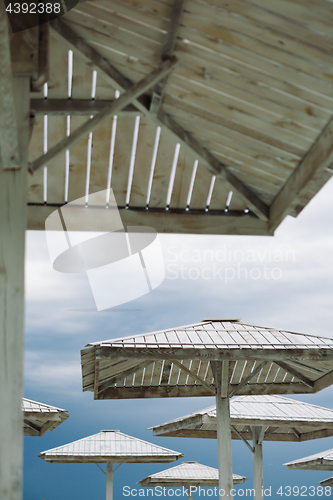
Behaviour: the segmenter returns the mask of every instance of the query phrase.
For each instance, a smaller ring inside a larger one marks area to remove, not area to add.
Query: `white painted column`
[[[256,426],[252,428],[252,439],[254,451],[253,454],[253,486],[255,490],[255,500],[263,500],[263,465],[262,442],[262,428]]]
[[[230,499],[231,497],[230,492],[233,487],[232,468],[231,432],[230,412],[228,392],[228,379],[229,363],[226,361],[216,363],[215,368],[215,384],[217,392],[216,397],[216,411],[217,433],[218,457],[219,482],[220,498],[221,500]],[[223,496],[223,491],[225,492]]]
[[[188,491],[188,500],[192,500],[193,498],[191,490],[191,485],[188,485],[187,489]]]
[[[23,392],[24,317],[24,270],[27,182],[27,152],[29,137],[29,93],[30,79],[26,77],[14,77],[14,94],[18,127],[18,136],[21,158],[21,168],[14,170],[6,170],[0,164],[0,422],[0,500],[20,500],[22,495],[22,466],[23,422],[21,405]]]
[[[107,464],[106,487],[106,500],[113,500],[113,463],[110,461],[108,461]]]

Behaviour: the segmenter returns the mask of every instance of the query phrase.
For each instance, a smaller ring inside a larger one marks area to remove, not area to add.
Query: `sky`
[[[185,461],[196,461],[217,468],[217,447],[216,440],[156,437],[147,428],[214,404],[214,398],[194,398],[94,401],[92,392],[82,392],[81,383],[80,351],[87,343],[195,323],[204,318],[240,318],[246,322],[304,333],[333,337],[333,227],[333,180],[327,183],[297,218],[287,217],[272,237],[179,235],[159,235],[165,266],[165,278],[159,287],[133,301],[98,312],[87,276],[83,274],[67,274],[54,271],[48,251],[45,232],[27,232],[26,282],[25,397],[65,409],[71,416],[57,428],[41,437],[24,437],[24,500],[96,500],[105,498],[105,477],[95,464],[48,464],[36,456],[39,452],[86,437],[105,429],[118,429],[125,433],[183,453]],[[328,472],[287,470],[283,463],[333,447],[333,437],[301,443],[264,443],[264,488],[271,488],[271,498],[278,499],[287,486],[317,486],[317,482],[332,475]],[[114,499],[123,499],[123,487],[139,488],[138,480],[176,464],[124,464],[114,473]],[[233,471],[250,479],[242,487],[252,488],[252,454],[241,441],[233,441]],[[313,395],[292,396],[307,402],[333,408],[333,386]],[[120,279],[113,287],[120,286]]]

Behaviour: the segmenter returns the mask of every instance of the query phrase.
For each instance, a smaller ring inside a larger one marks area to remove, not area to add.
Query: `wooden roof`
[[[319,480],[319,484],[324,487],[327,486],[333,486],[333,477],[331,477],[324,480],[320,481]]]
[[[333,471],[333,449],[325,451],[306,457],[290,462],[283,464],[287,465],[288,469],[301,469],[314,470]]]
[[[233,439],[241,439],[240,435],[246,439],[252,439],[251,427],[260,426],[265,428],[264,440],[273,441],[295,441],[299,442],[333,435],[333,410],[284,397],[271,395],[261,395],[257,396],[236,396],[230,400],[230,415],[232,427],[231,431]],[[209,407],[159,425],[152,427],[154,435],[163,436],[206,438],[216,438],[216,405]]]
[[[117,430],[104,430],[99,433],[87,437],[40,453],[38,456],[44,460],[51,463],[56,462],[63,462],[98,463],[102,463],[110,461],[119,462],[137,463],[144,462],[172,462],[183,456],[182,454],[168,449],[125,434]]]
[[[24,398],[22,398],[22,406],[24,425],[24,436],[41,436],[57,427],[69,417],[69,413],[65,410],[52,406]]]
[[[229,396],[253,394],[276,394],[316,392],[331,384],[333,379],[333,339],[318,336],[289,332],[235,321],[214,319],[161,331],[92,343],[81,351],[83,391],[94,391],[94,399],[152,397],[203,396],[215,394],[215,382],[212,369],[215,361],[224,361]]]
[[[288,213],[296,216],[332,175],[333,84],[331,58],[333,32],[329,20],[333,14],[330,0],[317,0],[315,12],[311,0],[236,0],[229,2],[218,0],[94,0],[80,2],[73,10],[50,24],[48,75],[36,82],[31,97],[32,133],[30,145],[30,167],[34,174],[29,178],[28,197],[28,228],[44,230],[44,221],[51,212],[65,203],[112,186],[124,224],[152,226],[160,232],[230,234],[271,234]],[[137,95],[132,86],[168,62],[175,55],[179,64],[169,68],[168,74]],[[75,138],[72,134],[93,116],[97,116],[106,111],[103,123],[91,125]],[[115,103],[118,91],[127,98],[125,107]],[[46,45],[43,41],[41,52],[45,59]],[[44,90],[41,81],[48,82]]]
[[[195,462],[184,462],[181,464],[148,476],[140,481],[139,482],[141,486],[167,486],[172,487],[182,485],[186,486],[190,485],[194,487],[199,485],[204,486],[218,486],[218,469],[214,468]],[[246,477],[235,474],[233,474],[233,484],[243,484],[247,479]]]

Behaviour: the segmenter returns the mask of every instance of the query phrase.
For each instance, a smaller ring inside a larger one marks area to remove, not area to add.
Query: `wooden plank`
[[[126,197],[130,163],[134,128],[135,122],[135,117],[126,117],[122,116],[117,119],[117,125],[116,138],[112,171],[111,184],[118,206],[124,207],[126,204]]]
[[[149,206],[153,208],[159,207],[166,208],[167,195],[172,165],[176,144],[173,138],[170,137],[165,130],[162,130],[160,137],[152,185]]]
[[[89,132],[77,144],[69,148],[69,170],[68,193],[68,202],[72,201],[85,195],[86,183],[87,158],[88,140]],[[91,99],[92,77],[92,68],[86,64],[83,60],[74,53],[73,58],[72,99]],[[73,116],[71,119],[71,126],[70,130],[71,134],[89,120],[89,116]]]
[[[140,124],[136,154],[134,167],[134,171],[131,191],[130,200],[130,206],[138,206],[145,207],[147,203],[147,193],[150,175],[151,166],[157,126],[146,118],[140,120]]]
[[[11,61],[8,19],[5,10],[4,5],[1,5],[0,10],[0,58],[1,62],[0,69],[0,148],[1,168],[5,170],[17,169],[21,168],[21,162],[19,150],[18,129],[16,121],[14,92],[13,87],[12,65]]]
[[[74,115],[93,116],[102,110],[105,106],[110,104],[111,99],[97,99],[93,100],[85,99],[42,99],[31,99],[30,104],[30,109],[32,114],[37,115]],[[136,108],[132,105],[128,105],[122,110],[118,112],[118,115],[122,114],[125,115],[138,115],[143,116],[143,113],[138,112]],[[113,95],[114,97],[114,90]]]
[[[0,350],[0,386],[1,424],[0,435],[1,448],[0,459],[0,497],[4,500],[20,500],[22,492],[22,438],[23,416],[22,412],[23,378],[24,324],[24,264],[26,217],[28,145],[30,132],[29,115],[29,99],[30,77],[14,77],[13,82],[15,109],[15,118],[17,123],[19,151],[21,160],[20,169],[4,170],[0,167],[0,224],[2,235],[0,246],[0,340],[2,348]],[[3,11],[2,18],[6,19],[6,15]],[[4,5],[0,9],[4,11]]]
[[[48,98],[52,99],[61,98],[68,98],[68,46],[61,44],[50,32],[50,45],[49,50],[50,64],[48,86]],[[51,203],[63,203],[65,199],[66,158],[66,153],[64,150],[60,155],[48,164],[47,175],[47,200]],[[66,116],[53,116],[48,118],[48,151],[66,136]]]
[[[201,385],[205,387],[209,391],[213,394],[215,395],[216,393],[215,389],[207,384],[203,379],[196,374],[191,365],[191,369],[189,369],[184,363],[180,363],[174,359],[173,363],[177,366],[183,371],[189,375],[189,377],[193,379]]]
[[[161,60],[162,62],[173,54],[182,17],[184,8],[186,4],[187,0],[174,0],[170,17],[169,27],[163,44],[161,55]],[[169,77],[165,77],[164,79],[156,84],[153,90],[150,108],[150,112],[157,115],[161,106],[166,85],[168,78]]]
[[[264,362],[259,363],[246,377],[242,379],[237,388],[238,389],[232,389],[234,390],[230,393],[230,397],[234,396],[237,392],[238,392],[247,384],[263,369],[266,364],[266,361],[262,361]]]
[[[287,183],[283,187],[274,201],[270,209],[270,227],[275,229],[278,225],[293,207],[297,198],[316,174],[325,169],[328,165],[332,163],[333,145],[333,118],[327,124],[322,132],[299,164]]]
[[[44,136],[44,116],[37,116],[34,121],[33,131],[31,137],[29,144],[29,161],[32,162],[43,154]],[[33,175],[29,175],[27,180],[28,184],[28,202],[39,203],[44,204],[43,187],[43,183],[44,173],[42,168]]]
[[[170,208],[186,208],[189,190],[191,181],[195,158],[190,152],[183,148],[181,148],[179,154],[173,189],[170,204]]]

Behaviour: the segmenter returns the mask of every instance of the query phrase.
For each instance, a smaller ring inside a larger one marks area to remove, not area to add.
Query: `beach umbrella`
[[[324,487],[329,486],[329,487],[333,486],[333,477],[330,477],[330,478],[320,481],[319,482],[320,485]]]
[[[26,398],[22,398],[23,423],[24,435],[27,436],[41,436],[57,427],[69,417],[69,413],[65,410],[56,407],[31,400]]]
[[[182,486],[187,488],[189,498],[192,498],[192,493],[195,492],[198,486],[209,486],[218,487],[218,469],[207,466],[194,461],[189,462],[187,461],[179,465],[148,476],[140,481],[139,482],[142,487],[150,486],[173,487]],[[244,483],[247,479],[246,477],[235,474],[233,474],[233,485]]]
[[[234,395],[267,394],[314,393],[330,385],[333,381],[333,339],[258,326],[234,320],[214,319],[205,319],[197,323],[150,333],[91,343],[81,352],[82,358],[83,390],[94,392],[94,399],[105,399],[216,396],[216,411],[220,496],[228,496],[232,486],[231,430],[229,407],[229,399]],[[256,491],[257,498],[262,498],[262,491]]]
[[[114,468],[113,463],[143,463],[158,462],[167,463],[172,462],[183,456],[181,453],[176,452],[125,434],[117,430],[104,430],[98,433],[76,441],[48,450],[42,452],[37,456],[50,463],[106,463],[106,500],[112,500],[113,496],[113,473],[119,466]]]
[[[307,470],[312,470],[333,471],[333,448],[322,452],[293,461],[284,464],[288,469]]]
[[[263,490],[263,467],[262,444],[263,440],[274,441],[289,441],[298,442],[325,437],[333,435],[333,410],[276,395],[261,395],[257,396],[237,396],[230,400],[231,439],[242,439],[253,454],[253,481],[255,490]],[[153,434],[159,436],[205,438],[211,438],[216,439],[217,433],[216,406],[214,405],[190,414],[153,427]],[[252,445],[247,441],[252,439]]]

